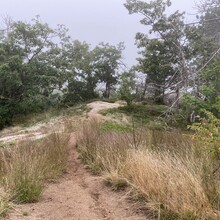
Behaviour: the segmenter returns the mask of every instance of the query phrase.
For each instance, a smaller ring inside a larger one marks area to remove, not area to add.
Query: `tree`
[[[120,86],[119,91],[120,97],[121,99],[126,101],[126,102],[129,107],[132,103],[132,102],[136,97],[136,88],[135,77],[136,79],[135,73],[131,70],[127,72],[123,72],[120,77]]]
[[[166,15],[165,11],[171,4],[170,0],[165,1],[161,0],[155,0],[148,3],[143,1],[127,0],[125,6],[128,10],[130,14],[138,13],[143,16],[140,22],[144,25],[150,27],[149,33],[150,37],[145,34],[141,33],[137,33],[136,38],[137,43],[140,48],[144,48],[145,51],[144,56],[148,56],[146,59],[150,60],[149,56],[147,50],[151,53],[150,48],[152,46],[162,49],[161,46],[165,47],[169,54],[167,57],[164,53],[162,58],[161,56],[159,60],[162,60],[163,71],[159,70],[154,67],[155,72],[160,71],[159,75],[163,75],[162,72],[166,71],[164,67],[168,68],[170,72],[170,75],[168,84],[170,88],[173,87],[178,93],[181,87],[183,87],[186,93],[190,83],[191,71],[190,64],[192,57],[191,58],[192,53],[186,33],[187,28],[184,22],[184,14],[177,11],[170,15]],[[171,70],[175,66],[175,71]],[[176,104],[179,100],[175,100]],[[156,53],[154,57],[158,56]],[[175,96],[179,98],[179,95]],[[161,50],[160,55],[162,55]],[[151,46],[148,46],[149,43]],[[178,105],[175,106],[179,107]]]
[[[10,22],[9,26],[2,32],[2,36],[0,42],[0,101],[1,103],[0,118],[8,118],[6,122],[3,122],[1,127],[11,122],[13,115],[20,113],[27,113],[33,111],[43,110],[46,106],[45,104],[54,90],[54,89],[59,87],[64,73],[61,69],[57,68],[58,61],[60,62],[64,57],[60,56],[62,51],[57,44],[64,44],[63,40],[60,36],[65,35],[65,31],[60,28],[56,30],[51,29],[48,25],[40,22],[39,17],[35,18],[31,23],[26,23],[21,21],[15,22]]]
[[[188,27],[189,35],[188,39],[189,39],[191,46],[194,50],[194,64],[196,68],[195,82],[197,90],[195,97],[187,97],[187,104],[190,104],[193,109],[198,112],[200,108],[210,111],[216,115],[219,114],[216,108],[216,99],[220,94],[220,86],[219,82],[220,78],[219,72],[220,68],[220,55],[219,57],[220,49],[220,27],[220,2],[217,0],[207,0],[209,1],[199,3],[202,5],[198,5],[200,16],[198,16],[199,22],[191,27],[192,26]]]
[[[117,83],[119,68],[121,65],[120,61],[122,57],[122,51],[124,47],[123,43],[120,43],[120,44],[116,46],[112,46],[108,44],[101,43],[93,50],[95,58],[95,69],[97,76],[99,79],[99,81],[105,83],[105,88],[104,97],[109,98],[112,87],[114,85]]]
[[[70,104],[74,104],[76,102],[90,99],[96,97],[95,89],[98,81],[98,79],[97,75],[95,71],[95,57],[94,53],[90,48],[89,44],[77,40],[75,41],[74,41],[70,47],[69,54],[69,68],[68,72],[67,83],[66,81],[67,86],[64,90],[65,94],[65,99],[64,101],[65,103],[68,99],[68,103],[73,102]]]
[[[161,41],[157,39],[152,39],[154,40],[149,41],[145,48],[143,50],[138,53],[142,55],[142,57],[138,58],[139,63],[136,68],[139,71],[145,74],[146,74],[145,85],[145,89],[143,92],[142,97],[144,97],[148,85],[150,87],[154,90],[154,96],[156,100],[164,99],[165,91],[166,89],[170,87],[170,82],[172,77],[172,81],[174,82],[174,77],[175,69],[170,61],[172,56],[172,54],[170,54],[169,47],[168,48],[164,41]]]

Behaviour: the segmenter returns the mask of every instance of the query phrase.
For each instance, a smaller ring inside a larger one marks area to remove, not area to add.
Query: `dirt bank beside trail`
[[[137,209],[127,200],[124,192],[114,192],[104,184],[102,177],[98,176],[94,176],[87,170],[84,167],[80,162],[76,148],[76,132],[71,134],[70,142],[69,143],[71,148],[69,158],[69,163],[67,173],[61,178],[57,182],[49,184],[38,203],[21,205],[15,205],[5,220],[81,220],[146,220],[146,217],[139,213],[137,213]],[[89,118],[94,117],[104,118],[99,113],[100,110],[119,107],[120,103],[107,103],[98,101],[87,105],[91,109],[88,115]]]

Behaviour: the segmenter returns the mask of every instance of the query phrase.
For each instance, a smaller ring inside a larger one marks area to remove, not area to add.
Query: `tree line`
[[[50,28],[48,24],[40,22],[40,18],[36,17],[29,23],[21,21],[14,22],[9,19],[6,20],[6,28],[0,32],[0,127],[11,124],[14,115],[42,111],[52,106],[63,105],[69,106],[79,102],[98,97],[96,87],[99,82],[106,86],[102,96],[108,98],[110,95],[111,88],[117,83],[118,74],[121,63],[122,53],[124,47],[123,43],[113,46],[109,44],[101,43],[92,49],[88,43],[71,39],[65,26],[59,24],[56,29]]]

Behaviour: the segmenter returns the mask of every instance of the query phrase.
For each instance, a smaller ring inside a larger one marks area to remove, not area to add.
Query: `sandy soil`
[[[63,125],[65,122],[65,118],[63,117],[56,117],[47,122],[39,122],[32,126],[24,128],[18,126],[6,128],[1,131],[0,134],[0,142],[7,143],[19,141],[29,139],[38,139],[48,135],[49,131],[55,130],[58,131],[62,131],[64,127]]]
[[[72,133],[70,141],[70,145],[71,149],[69,159],[68,172],[61,178],[57,182],[49,184],[38,203],[21,205],[15,205],[5,220],[62,220],[143,220],[147,218],[139,212],[135,205],[130,202],[124,192],[115,192],[105,185],[101,176],[94,176],[87,170],[84,167],[80,162],[76,149],[76,133]],[[104,118],[98,112],[103,109],[114,108],[119,107],[118,103],[113,103],[96,102],[88,104],[91,110],[88,114],[88,118],[95,117]]]
[[[99,101],[97,101],[95,102],[90,103],[86,106],[91,109],[88,113],[88,117],[90,118],[94,118],[95,117],[101,119],[106,119],[106,116],[104,116],[98,112],[102,111],[100,110],[105,110],[113,108],[118,108],[122,104],[118,102],[114,103],[110,103]]]

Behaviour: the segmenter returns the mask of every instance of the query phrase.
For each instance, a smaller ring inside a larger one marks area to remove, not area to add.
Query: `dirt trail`
[[[106,119],[106,116],[104,116],[98,112],[102,111],[100,110],[105,110],[113,108],[117,108],[121,106],[122,105],[118,102],[114,103],[109,103],[100,101],[96,101],[96,102],[89,103],[87,106],[91,109],[88,113],[88,117],[91,118],[93,118]]]
[[[71,150],[69,158],[68,172],[56,182],[48,185],[42,197],[38,203],[21,205],[16,205],[5,219],[6,220],[74,220],[146,220],[146,217],[141,214],[136,213],[137,210],[133,207],[132,203],[129,203],[124,192],[115,192],[104,185],[102,177],[91,175],[80,162],[76,149],[76,135],[74,132],[71,136],[70,143]],[[88,117],[100,117],[99,110],[117,107],[119,106],[119,104],[115,104],[100,102],[93,102],[88,105],[92,110],[88,113]]]

